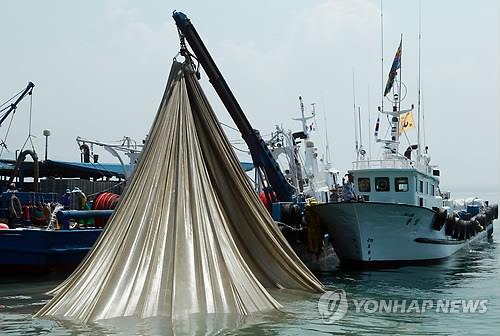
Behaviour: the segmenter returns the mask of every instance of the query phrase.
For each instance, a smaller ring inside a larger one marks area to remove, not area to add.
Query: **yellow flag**
[[[405,132],[410,129],[415,128],[415,125],[413,117],[411,110],[410,112],[405,113],[400,116],[400,132]]]

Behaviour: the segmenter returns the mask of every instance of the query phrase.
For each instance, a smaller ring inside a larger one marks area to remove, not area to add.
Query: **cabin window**
[[[423,181],[419,180],[419,190],[417,190],[421,193],[423,193]]]
[[[399,178],[395,178],[395,191],[398,192],[407,192],[408,190],[408,178],[406,177],[397,177]]]
[[[370,179],[368,178],[358,178],[358,186],[359,192],[370,192],[371,190]]]
[[[435,188],[434,184],[431,184],[431,195],[433,195],[434,197],[435,193]]]
[[[426,191],[425,189],[426,194],[429,194],[430,192],[429,186],[429,182],[426,182]]]
[[[387,177],[376,177],[375,180],[375,187],[376,191],[381,192],[386,192],[390,190],[389,178]]]

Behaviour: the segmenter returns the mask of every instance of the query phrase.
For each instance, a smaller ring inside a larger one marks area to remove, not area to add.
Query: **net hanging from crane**
[[[89,254],[71,276],[53,291],[54,297],[35,316],[89,321],[126,316],[146,317],[163,316],[173,319],[182,318],[192,314],[210,314],[229,313],[243,315],[254,312],[280,308],[279,304],[265,288],[287,288],[318,292],[323,291],[323,286],[302,263],[290,247],[250,185],[201,88],[190,65],[174,62],[169,77],[166,89],[141,158],[132,179],[108,224]]]

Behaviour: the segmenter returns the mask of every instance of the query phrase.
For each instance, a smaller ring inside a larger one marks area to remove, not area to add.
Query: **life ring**
[[[9,201],[9,214],[11,218],[15,218],[17,219],[21,218],[23,212],[21,203],[19,199],[16,195],[12,194]]]

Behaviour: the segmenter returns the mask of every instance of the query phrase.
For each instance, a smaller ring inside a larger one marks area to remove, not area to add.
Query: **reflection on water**
[[[346,317],[332,324],[326,324],[319,316],[317,305],[319,295],[310,295],[289,291],[272,291],[273,295],[284,305],[282,311],[258,314],[243,318],[236,316],[193,316],[189,320],[172,322],[163,318],[144,319],[126,318],[114,319],[85,324],[76,322],[33,319],[32,315],[50,298],[44,293],[56,286],[64,277],[40,278],[35,282],[20,278],[4,278],[0,280],[0,334],[25,335],[197,335],[315,335],[324,334],[436,335],[468,334],[495,335],[500,328],[500,277],[498,263],[500,256],[500,245],[496,242],[484,242],[475,245],[468,250],[460,252],[445,263],[440,265],[405,267],[395,269],[363,270],[337,269],[331,272],[317,273],[318,277],[329,289],[344,289],[350,304]],[[382,299],[403,300],[422,299],[443,300],[466,299],[488,299],[487,312],[483,314],[448,314],[429,311],[422,313],[394,313],[357,311],[351,300],[378,300]]]

